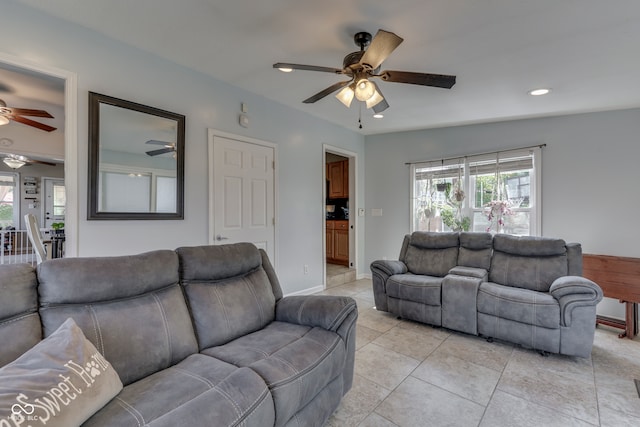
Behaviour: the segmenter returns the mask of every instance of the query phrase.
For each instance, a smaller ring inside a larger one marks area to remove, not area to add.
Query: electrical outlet
[[[308,265],[305,264],[303,268],[305,276],[307,273],[308,275],[309,269]]]

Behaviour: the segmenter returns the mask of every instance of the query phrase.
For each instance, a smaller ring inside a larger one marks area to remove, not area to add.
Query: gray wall
[[[365,167],[367,220],[366,225],[366,264],[380,258],[397,259],[403,235],[409,231],[409,185],[410,181],[409,168],[404,162],[433,159],[541,144],[548,144],[542,151],[542,235],[563,238],[568,241],[581,242],[585,253],[640,257],[639,235],[637,218],[640,211],[640,199],[637,186],[640,181],[640,169],[636,163],[640,157],[640,109],[627,110],[454,127],[371,136],[366,139]],[[621,317],[620,304],[607,299],[599,309],[603,312]],[[383,217],[370,217],[370,208],[383,208]]]
[[[9,2],[2,7],[0,26],[6,34],[17,35],[0,47],[4,53],[44,65],[78,73],[78,195],[80,214],[78,252],[80,256],[130,254],[156,249],[208,243],[207,127],[276,143],[279,155],[278,253],[277,268],[285,293],[291,293],[322,285],[322,278],[324,201],[322,197],[323,181],[323,142],[358,153],[362,164],[364,157],[364,137],[352,131],[332,125],[308,115],[177,65],[82,28],[48,16],[24,6]],[[185,221],[86,221],[87,180],[88,91],[93,91],[186,115],[186,166]],[[242,101],[249,106],[250,129],[241,128],[237,122]],[[364,189],[364,167],[361,163],[360,189]],[[356,200],[360,206],[364,205],[364,191]],[[356,231],[362,248],[364,232]],[[362,262],[358,262],[361,273],[369,268]],[[302,268],[305,264],[310,267],[307,275]]]

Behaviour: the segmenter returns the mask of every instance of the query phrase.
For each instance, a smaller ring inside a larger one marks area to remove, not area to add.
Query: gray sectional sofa
[[[33,350],[56,334],[70,317],[98,352],[86,364],[88,373],[97,360],[104,369],[113,368],[123,383],[104,407],[98,407],[82,426],[103,426],[322,426],[337,407],[342,397],[352,386],[354,364],[357,309],[353,298],[332,296],[283,296],[277,277],[265,253],[248,243],[229,245],[191,247],[155,251],[132,256],[58,259],[44,262],[35,271],[29,264],[0,267],[0,424],[11,417],[51,417],[50,426],[66,405],[82,393],[82,375],[57,374],[54,386],[38,400],[33,394],[33,383],[25,385],[25,390],[7,389],[12,381],[21,381],[15,371],[33,365]],[[22,394],[14,405],[1,406],[13,394]],[[35,404],[46,400],[58,398],[58,407]],[[44,382],[44,376],[35,375],[34,382]],[[10,407],[20,413],[6,414]]]
[[[416,232],[405,236],[398,260],[378,260],[371,264],[375,303],[378,310],[389,312],[401,317],[466,333],[504,340],[537,350],[574,356],[589,357],[593,343],[596,320],[596,306],[603,296],[602,291],[596,283],[582,277],[582,253],[580,244],[569,244],[560,239],[469,232],[449,233]]]

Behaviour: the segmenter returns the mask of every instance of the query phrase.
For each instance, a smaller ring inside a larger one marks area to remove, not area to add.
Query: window
[[[14,173],[0,173],[0,226],[4,229],[9,226],[18,228],[19,220],[19,196],[18,175]]]
[[[411,214],[412,231],[446,231],[457,230],[486,231],[519,235],[537,235],[540,231],[540,166],[540,147],[529,149],[519,150],[413,164],[411,168],[412,183]]]

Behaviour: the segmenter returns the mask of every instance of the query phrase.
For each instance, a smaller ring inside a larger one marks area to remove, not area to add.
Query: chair
[[[46,259],[46,248],[43,242],[37,222],[36,217],[32,214],[26,214],[24,217],[26,226],[27,234],[36,254],[37,264],[39,264]]]

